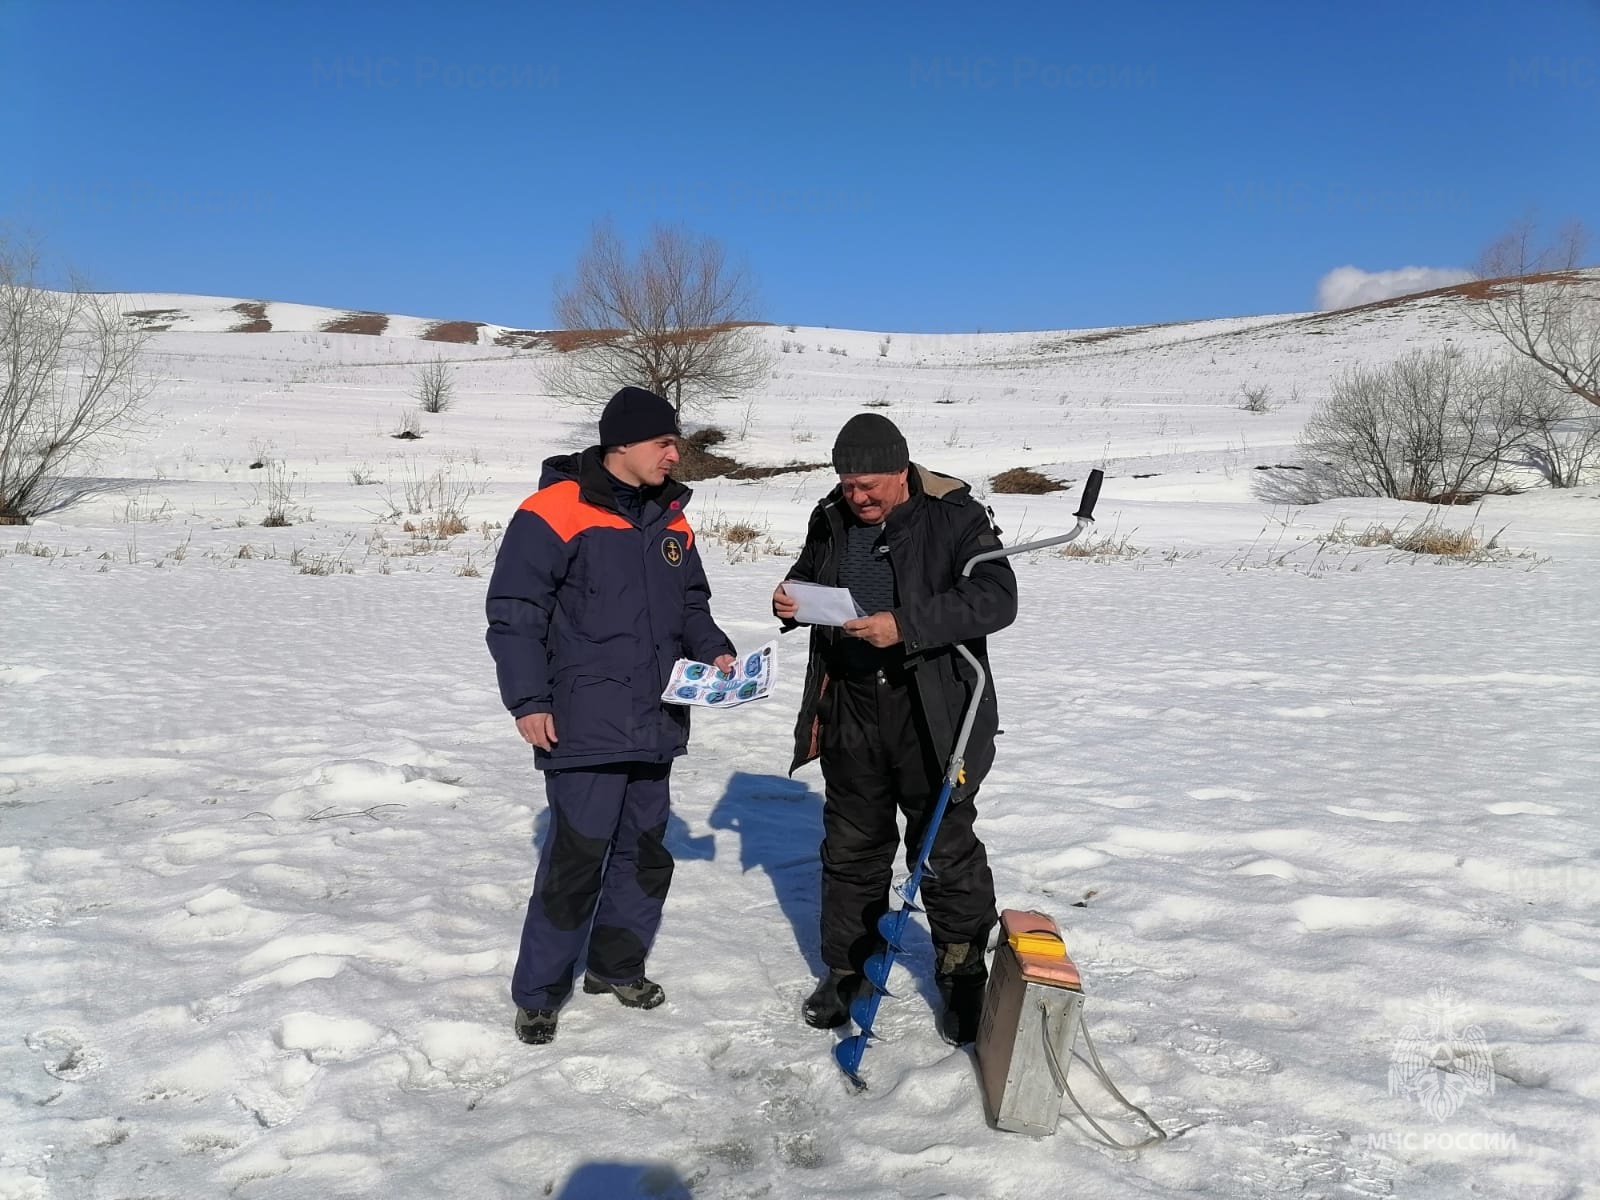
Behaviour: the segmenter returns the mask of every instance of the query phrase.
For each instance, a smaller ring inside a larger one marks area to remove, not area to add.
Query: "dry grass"
[[[1066,485],[1030,468],[1010,468],[994,476],[990,480],[990,491],[999,494],[1016,494],[1039,495],[1066,489]]]
[[[1098,560],[1127,559],[1137,558],[1146,553],[1144,549],[1133,544],[1131,538],[1132,531],[1120,535],[1113,532],[1098,536],[1082,536],[1060,547],[1058,552],[1061,557]]]
[[[1451,528],[1431,516],[1411,526],[1402,520],[1393,526],[1373,524],[1359,530],[1348,529],[1343,522],[1316,540],[1322,543],[1362,548],[1387,548],[1407,554],[1463,563],[1484,563],[1518,559],[1531,559],[1536,563],[1544,561],[1531,551],[1514,551],[1502,545],[1499,540],[1504,528],[1486,537],[1482,526]]]
[[[452,512],[442,512],[432,519],[423,521],[423,532],[442,538],[467,533],[468,527],[459,514]]]
[[[759,528],[750,524],[741,522],[729,526],[721,531],[720,536],[723,541],[736,545],[743,545],[753,542],[762,536],[763,531]]]

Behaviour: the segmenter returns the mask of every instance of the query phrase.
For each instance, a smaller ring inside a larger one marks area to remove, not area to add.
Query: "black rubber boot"
[[[943,1006],[939,1024],[941,1034],[946,1041],[955,1045],[971,1043],[977,1039],[988,977],[983,942],[940,945],[936,947],[936,983]]]
[[[651,1009],[663,1003],[666,998],[664,991],[660,986],[642,975],[628,983],[612,984],[599,979],[586,971],[583,983],[583,991],[588,994],[613,994],[625,1007]]]
[[[514,1025],[516,1034],[522,1042],[535,1045],[547,1044],[553,1041],[557,1030],[558,1012],[553,1009],[529,1009],[518,1007]]]
[[[805,1023],[813,1028],[830,1029],[839,1027],[849,1020],[849,1007],[864,982],[863,977],[849,969],[832,968],[803,1003],[802,1013]]]

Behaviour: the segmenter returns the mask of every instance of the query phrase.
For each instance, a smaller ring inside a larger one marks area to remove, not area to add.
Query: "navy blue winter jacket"
[[[539,490],[525,501],[509,523],[498,552],[487,595],[488,647],[495,661],[502,701],[514,717],[543,712],[553,713],[557,742],[554,751],[536,750],[535,766],[545,770],[627,761],[666,762],[686,751],[689,728],[688,709],[659,700],[674,662],[679,656],[707,662],[736,651],[710,614],[710,587],[684,510],[692,491],[670,479],[659,489],[648,489],[640,521],[623,514],[597,448],[546,460]]]

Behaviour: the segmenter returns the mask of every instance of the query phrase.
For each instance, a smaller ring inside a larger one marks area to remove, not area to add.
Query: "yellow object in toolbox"
[[[1007,940],[1012,949],[1020,955],[1030,954],[1053,958],[1067,958],[1067,951],[1063,939],[1057,934],[1045,931],[1028,930],[1011,933]]]

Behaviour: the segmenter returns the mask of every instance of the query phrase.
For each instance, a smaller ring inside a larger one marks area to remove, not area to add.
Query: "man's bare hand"
[[[716,658],[713,664],[722,675],[731,677],[738,662],[737,658],[733,655],[724,654]]]
[[[843,630],[847,635],[864,640],[876,648],[885,648],[899,644],[903,640],[896,619],[892,613],[885,611],[849,621],[842,626]]]
[[[798,602],[785,591],[781,583],[773,594],[773,612],[780,620],[794,620],[798,610]]]
[[[518,730],[525,741],[547,752],[551,752],[558,741],[552,713],[532,713],[517,719],[516,724]]]

